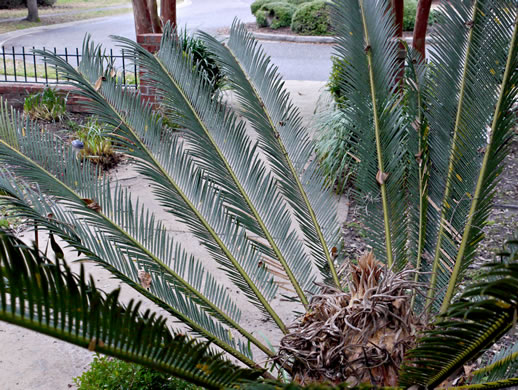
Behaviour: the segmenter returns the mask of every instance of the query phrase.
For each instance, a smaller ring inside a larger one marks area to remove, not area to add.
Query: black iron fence
[[[66,80],[60,77],[55,67],[47,63],[41,55],[34,53],[34,47],[28,49],[24,47],[18,48],[12,47],[7,49],[2,47],[0,53],[0,82],[32,83],[53,85],[66,83]],[[111,48],[109,51],[104,52],[104,56],[113,66],[116,70],[124,85],[138,87],[138,70],[133,57],[123,50],[115,54]],[[58,52],[56,48],[51,49],[45,49],[63,58],[66,62],[75,67],[79,66],[82,55],[78,48],[72,49],[65,48]]]

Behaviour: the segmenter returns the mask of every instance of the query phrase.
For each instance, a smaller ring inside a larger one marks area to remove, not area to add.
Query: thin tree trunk
[[[172,26],[176,27],[177,25],[176,14],[176,0],[161,0],[161,19],[164,26],[167,22],[170,22]]]
[[[150,14],[148,8],[147,0],[132,0],[134,17],[135,27],[137,35],[144,34],[153,33],[153,26],[150,18]]]
[[[419,0],[417,7],[416,21],[413,34],[413,40],[412,47],[422,54],[423,61],[426,57],[426,38],[428,23],[429,16],[432,3],[432,0]]]
[[[37,0],[27,0],[28,14],[26,20],[32,22],[39,22],[40,20],[38,15],[38,11]]]
[[[162,33],[162,25],[160,19],[158,15],[157,2],[157,0],[147,0],[148,11],[151,24],[153,29],[153,33]]]
[[[404,0],[392,0],[392,5],[395,17],[395,23],[397,28],[396,33],[396,37],[401,38],[402,38],[403,34],[403,27],[404,5]]]

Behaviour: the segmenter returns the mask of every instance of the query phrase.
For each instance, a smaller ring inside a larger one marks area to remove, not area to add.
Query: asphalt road
[[[102,43],[104,47],[116,49],[116,45],[108,36],[115,35],[135,39],[133,15],[130,13],[97,20],[79,22],[63,26],[46,28],[8,39],[0,35],[0,41],[9,51],[12,46],[19,48],[23,46],[27,48],[36,47],[57,48],[58,52],[63,52],[65,47],[74,51],[76,47],[80,47],[86,34],[90,34],[96,43]],[[308,44],[262,41],[265,51],[272,57],[272,61],[276,64],[284,78],[290,80],[309,80],[324,81],[328,79],[331,68],[331,60],[332,46],[324,44]],[[230,26],[235,17],[246,23],[255,21],[249,7],[253,0],[192,0],[192,4],[178,8],[178,25],[182,28],[186,28],[191,32],[202,30],[214,34],[220,29]]]

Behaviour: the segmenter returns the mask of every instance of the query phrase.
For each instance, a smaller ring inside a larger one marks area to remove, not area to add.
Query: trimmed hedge
[[[414,28],[416,19],[417,7],[417,0],[406,0],[404,5],[403,28],[404,31],[412,31]],[[438,13],[436,10],[431,10],[428,23],[431,25],[436,21]]]
[[[331,33],[330,6],[328,2],[323,0],[316,0],[299,6],[299,7],[293,16],[291,26],[291,30],[297,33],[305,35],[328,35]]]
[[[289,3],[296,6],[313,1],[314,0],[285,0]]]
[[[270,3],[273,1],[271,0],[257,0],[253,2],[250,7],[251,7],[251,11],[254,16],[258,10],[259,11],[265,4]]]
[[[255,14],[257,23],[261,27],[269,27],[272,29],[277,29],[283,27],[289,27],[291,24],[292,18],[296,10],[296,7],[288,3],[278,1],[265,4]]]

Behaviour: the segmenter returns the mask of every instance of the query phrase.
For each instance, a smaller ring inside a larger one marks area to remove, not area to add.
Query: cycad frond
[[[441,23],[434,34],[434,49],[431,54],[432,67],[429,94],[430,154],[431,164],[429,221],[439,221],[429,232],[430,239],[436,239],[433,251],[432,279],[428,297],[433,298],[436,309],[440,304],[443,295],[441,312],[445,311],[454,294],[457,285],[473,258],[475,249],[482,236],[482,227],[488,213],[495,183],[506,149],[505,145],[512,125],[510,110],[517,91],[512,82],[516,77],[516,3],[511,1],[477,0],[462,0],[452,3],[444,2],[441,11]]]
[[[429,388],[437,386],[456,370],[480,354],[490,345],[506,333],[514,324],[513,319],[518,308],[518,261],[517,253],[513,253],[507,261],[489,264],[485,269],[484,280],[467,287],[458,300],[451,304],[446,313],[440,317],[431,330],[425,332],[422,338],[418,340],[417,347],[408,353],[408,360],[402,371],[400,378],[400,385],[407,386],[416,384]]]
[[[332,257],[331,247],[338,246],[335,235],[339,231],[334,208],[328,206],[333,203],[333,199],[322,199],[322,183],[318,176],[304,170],[315,148],[302,124],[303,123],[298,109],[291,103],[289,94],[284,88],[283,82],[275,66],[271,64],[263,49],[241,23],[234,21],[230,30],[230,37],[224,45],[208,34],[200,33],[201,37],[216,56],[229,80],[239,99],[243,116],[249,120],[259,137],[261,148],[266,154],[276,175],[283,194],[292,207],[299,222],[307,245],[325,279],[331,279],[338,287],[340,284]],[[307,271],[312,266],[308,258],[298,263],[282,264],[289,274],[292,270],[296,279],[304,282],[302,287],[307,289]],[[293,261],[293,257],[286,260]],[[307,179],[300,178],[304,175]]]
[[[210,94],[198,93],[207,90],[208,86],[183,53],[173,31],[166,29],[162,41],[160,50],[155,57],[137,45],[127,40],[121,41],[136,53],[140,66],[147,70],[144,76],[157,88],[157,92],[162,98],[161,104],[167,109],[186,130],[181,135],[187,139],[189,149],[208,179],[214,182],[222,191],[222,196],[232,212],[241,212],[237,216],[237,222],[246,228],[250,227],[270,247],[266,254],[282,264],[302,302],[307,303],[304,292],[300,285],[305,289],[314,290],[314,277],[309,271],[300,281],[293,277],[290,267],[286,267],[286,258],[291,258],[298,262],[307,257],[291,226],[289,211],[277,188],[276,181],[266,168],[258,153],[256,144],[247,134],[244,124],[216,98],[211,99]]]
[[[143,103],[138,95],[134,95],[122,87],[102,69],[102,61],[85,44],[86,56],[93,64],[82,64],[90,73],[92,69],[100,69],[97,78],[78,72],[60,58],[49,53],[42,53],[79,88],[84,96],[91,99],[90,106],[92,111],[115,129],[118,141],[123,144],[124,151],[133,157],[139,172],[148,179],[154,190],[154,194],[166,211],[173,213],[189,226],[191,230],[225,269],[232,280],[258,308],[273,319],[282,330],[285,326],[269,303],[278,288],[271,275],[262,265],[262,256],[248,240],[248,235],[241,225],[246,225],[252,232],[258,232],[255,220],[245,213],[237,225],[224,206],[224,201],[244,202],[235,188],[222,189],[207,173],[216,171],[225,176],[225,167],[215,159],[210,159],[200,151],[198,155],[175,135],[163,133],[158,116],[151,111],[151,107]],[[177,60],[182,64],[173,76],[165,70],[163,76],[173,85],[176,80],[188,90],[187,94],[182,88],[169,96],[184,98],[184,107],[192,107],[189,97],[203,100],[200,90],[209,93],[205,79],[193,70],[179,47],[169,47],[176,50]],[[195,115],[194,120],[202,120],[190,126],[205,126],[204,120],[208,117],[219,126],[233,128],[235,121],[218,108],[210,106],[206,101],[204,107],[219,115],[212,118],[206,111],[202,117]],[[123,42],[137,52],[141,59],[146,58],[157,66],[152,55],[130,41]],[[253,155],[253,151],[243,150],[243,159]],[[241,167],[241,171],[251,167],[253,161],[249,161]],[[243,125],[239,124],[236,131],[243,131]],[[95,84],[104,78],[98,89]],[[211,144],[204,144],[208,151]],[[164,69],[158,64],[159,70]]]
[[[403,117],[397,89],[397,78],[399,70],[398,53],[398,44],[393,38],[395,31],[392,13],[389,8],[389,2],[382,0],[368,2],[361,0],[338,1],[334,8],[334,24],[337,35],[336,50],[342,61],[347,64],[342,70],[343,81],[341,86],[347,101],[343,108],[356,133],[359,162],[356,184],[358,200],[367,208],[363,221],[366,227],[369,244],[374,248],[377,258],[390,266],[403,267],[407,261],[406,245],[407,239],[406,210],[403,187],[406,151],[403,146],[405,142]]]
[[[210,351],[207,343],[200,343],[170,332],[164,318],[148,312],[140,314],[140,303],[132,301],[125,307],[119,301],[119,289],[106,295],[97,289],[92,278],[88,281],[81,266],[80,276],[72,273],[65,263],[53,264],[35,249],[30,249],[22,242],[0,231],[0,320],[40,332],[91,350],[154,368],[211,389],[220,389],[228,387],[242,380],[257,377],[260,373],[236,367]]]
[[[18,142],[25,155],[0,139],[0,159],[11,167],[17,175],[31,183],[35,182],[48,195],[52,196],[53,202],[45,202],[46,197],[39,193],[32,196],[30,203],[36,215],[40,215],[40,223],[51,231],[61,236],[80,251],[112,272],[118,271],[116,276],[120,278],[124,275],[126,282],[190,327],[193,331],[214,342],[228,352],[250,365],[255,365],[244,353],[247,348],[237,348],[236,342],[222,326],[221,322],[236,329],[266,353],[272,353],[238,324],[239,311],[229,297],[214,297],[221,289],[206,273],[200,272],[193,275],[185,275],[189,270],[171,264],[171,260],[177,258],[180,262],[188,256],[178,243],[173,243],[170,238],[144,209],[133,212],[135,206],[120,189],[112,191],[108,183],[104,183],[89,171],[89,165],[82,165],[72,153],[63,152],[68,146],[61,144],[48,133],[41,131],[30,122],[26,122],[23,127],[17,129]],[[138,270],[144,270],[153,276],[152,293],[140,287]],[[45,222],[49,214],[63,225],[72,227],[79,240],[71,238],[68,231],[61,231],[52,226],[53,221]],[[23,208],[24,204],[14,204],[10,199],[5,203],[21,215],[32,219],[36,216],[31,214],[31,208]],[[99,211],[88,207],[84,199],[95,200],[99,207]],[[196,268],[201,268],[191,256],[189,262]],[[25,186],[25,194],[31,194],[31,186]],[[47,156],[44,161],[36,162],[43,156]],[[141,226],[145,229],[137,232],[137,226]],[[53,170],[57,177],[43,167]],[[21,192],[20,199],[26,196]],[[17,187],[24,187],[20,182]],[[201,291],[202,284],[206,289]]]
[[[493,382],[512,378],[517,376],[518,372],[518,344],[515,344],[497,353],[491,361],[485,366],[473,372],[473,378],[471,382],[473,384],[480,384],[486,382]]]

